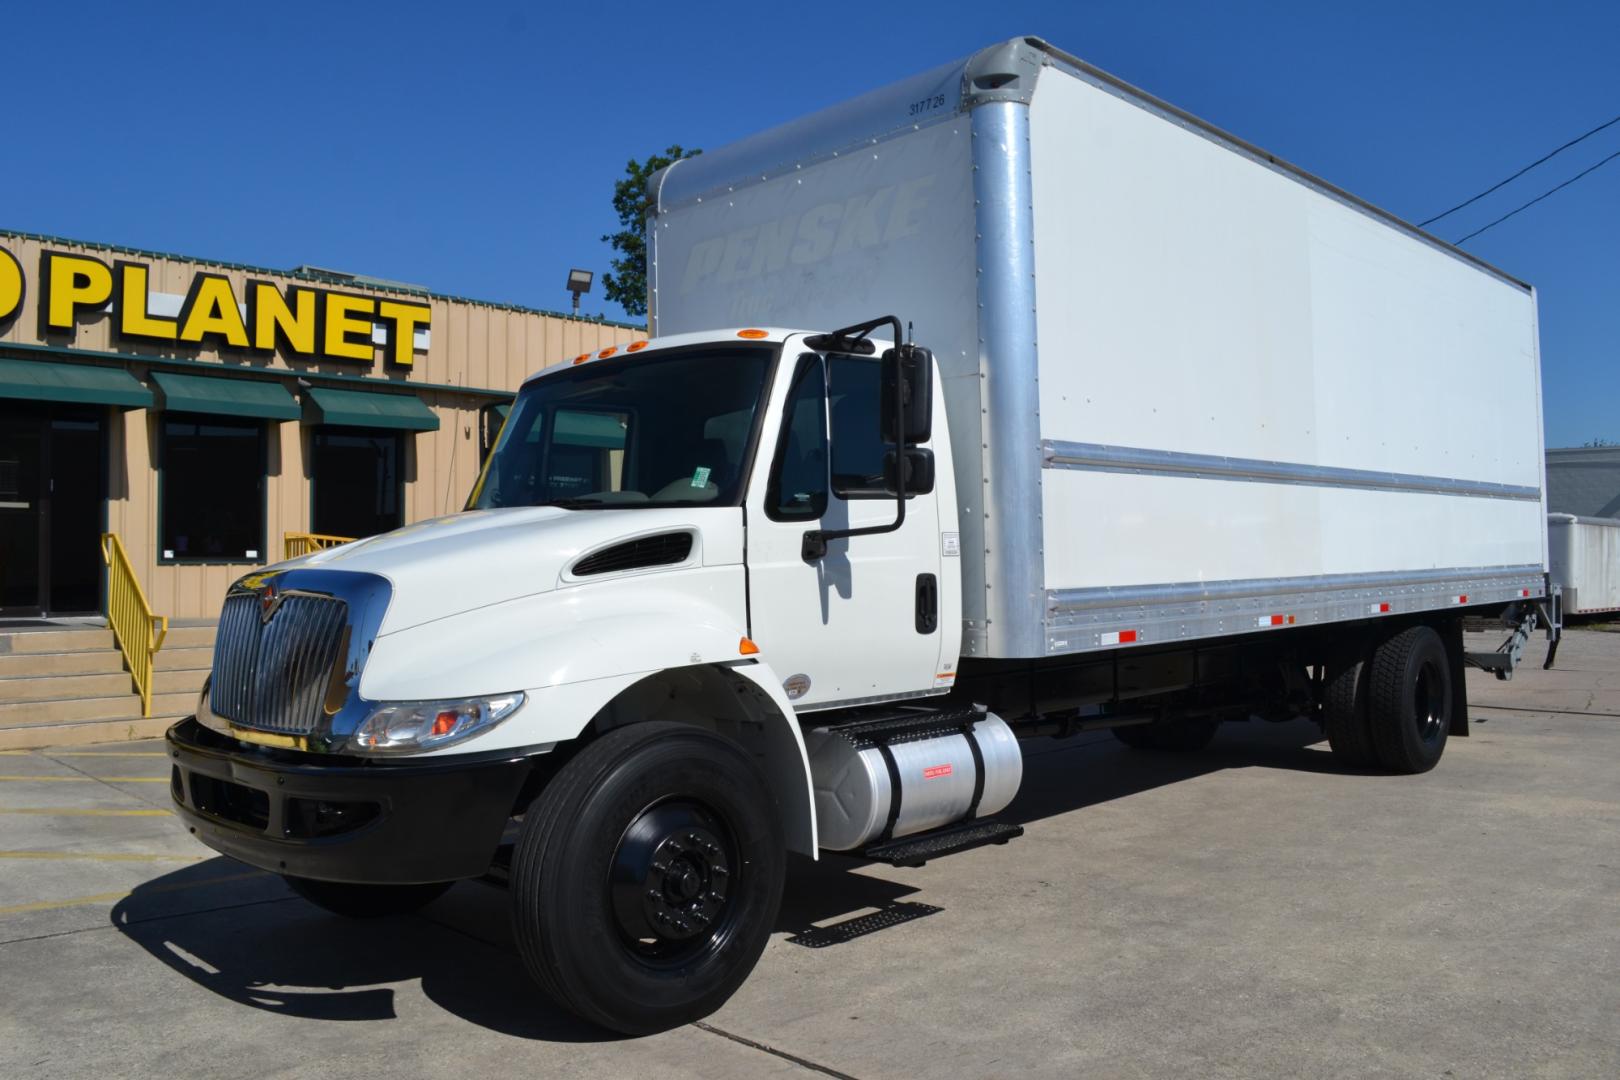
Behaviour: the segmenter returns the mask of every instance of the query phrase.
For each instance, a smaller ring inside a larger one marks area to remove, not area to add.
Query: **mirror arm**
[[[889,315],[851,329],[859,331],[862,338],[873,329],[886,323],[893,326],[895,347],[894,356],[896,382],[895,393],[896,475],[896,516],[892,523],[853,529],[813,530],[804,533],[800,557],[807,562],[817,561],[826,555],[828,541],[856,536],[881,534],[896,531],[902,527],[906,514],[906,435],[905,361],[912,349],[911,344],[902,342],[902,328],[897,316]],[[838,331],[837,335],[841,338],[850,331]]]

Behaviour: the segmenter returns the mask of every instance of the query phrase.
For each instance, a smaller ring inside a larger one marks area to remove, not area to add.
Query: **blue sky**
[[[611,187],[627,161],[674,143],[710,148],[1017,34],[1036,34],[1396,213],[1418,221],[1482,189],[1557,145],[1620,112],[1620,3],[1463,3],[1002,3],[620,4],[303,4],[290,1],[264,8],[218,4],[15,4],[7,14],[8,157],[0,171],[0,226],[283,268],[307,263],[418,283],[446,292],[558,309],[569,303],[563,283],[570,265],[607,269]],[[1466,245],[1469,250],[1539,287],[1548,445],[1620,438],[1620,160]],[[1452,240],[1620,148],[1620,124],[1434,228]],[[584,310],[623,315],[589,295]]]

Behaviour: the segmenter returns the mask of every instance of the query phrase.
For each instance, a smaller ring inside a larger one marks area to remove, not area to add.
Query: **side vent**
[[[571,569],[572,576],[581,577],[648,567],[681,563],[690,556],[694,536],[689,532],[675,532],[639,538],[602,549],[579,560]]]

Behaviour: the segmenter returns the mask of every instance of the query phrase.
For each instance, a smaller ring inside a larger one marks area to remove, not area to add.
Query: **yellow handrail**
[[[284,536],[284,559],[291,559],[319,550],[350,542],[356,538],[324,534],[287,532]]]
[[[152,705],[154,656],[160,650],[168,629],[168,618],[153,613],[117,533],[103,533],[101,537],[101,551],[107,568],[106,613],[109,626],[113,631],[142,703],[142,716],[151,716]]]

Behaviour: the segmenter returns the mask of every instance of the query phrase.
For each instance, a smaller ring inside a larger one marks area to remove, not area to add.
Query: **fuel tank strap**
[[[893,839],[893,833],[901,811],[902,795],[902,782],[897,762],[888,742],[884,740],[877,742],[876,746],[885,764],[889,776],[890,788],[890,803],[886,822],[883,830],[879,835],[876,842],[885,842]]]
[[[965,815],[966,820],[971,820],[976,817],[984,793],[986,768],[983,753],[972,721],[962,724],[962,733],[968,743],[975,771],[974,785],[971,799]]]

